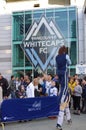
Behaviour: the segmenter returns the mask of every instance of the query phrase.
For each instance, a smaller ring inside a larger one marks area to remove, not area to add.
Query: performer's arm
[[[68,66],[71,65],[71,61],[69,55],[67,53],[66,56],[67,64]]]

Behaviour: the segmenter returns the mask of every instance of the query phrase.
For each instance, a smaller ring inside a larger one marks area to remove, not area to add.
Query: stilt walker
[[[66,54],[66,50],[67,51],[65,46],[63,46],[59,49],[58,54],[56,57],[56,68],[57,66],[56,72],[59,78],[60,89],[59,100],[60,105],[59,103],[60,108],[59,106],[59,111],[57,121],[57,126],[55,126],[59,129],[57,130],[62,130],[62,126],[64,117],[64,110],[66,113],[67,119],[68,121],[71,120],[70,109],[69,111],[68,102],[69,98],[68,89],[68,73],[67,68],[71,63],[71,62],[70,58],[68,54]]]

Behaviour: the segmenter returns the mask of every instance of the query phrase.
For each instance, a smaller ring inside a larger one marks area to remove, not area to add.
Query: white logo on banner
[[[41,110],[41,101],[35,101],[29,109],[28,107],[28,111],[34,111]]]
[[[7,117],[7,116],[2,119],[6,120],[10,120],[14,118],[15,117]]]

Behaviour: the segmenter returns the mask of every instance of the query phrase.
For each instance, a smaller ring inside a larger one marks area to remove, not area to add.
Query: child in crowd
[[[56,88],[56,84],[54,80],[51,80],[51,88],[50,86],[48,95],[51,96],[57,96],[58,94],[58,89]]]
[[[24,85],[20,85],[18,90],[16,92],[16,97],[19,98],[26,98],[26,93]]]
[[[51,86],[49,87],[48,96],[57,96],[58,94],[58,89],[56,87],[56,82],[53,80],[51,80]],[[55,116],[49,116],[50,119],[54,119],[58,117]]]

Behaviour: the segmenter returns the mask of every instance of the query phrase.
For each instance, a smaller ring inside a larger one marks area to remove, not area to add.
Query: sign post
[[[86,75],[86,64],[77,64],[76,67],[76,74],[82,75],[81,76],[82,78],[85,73]]]

